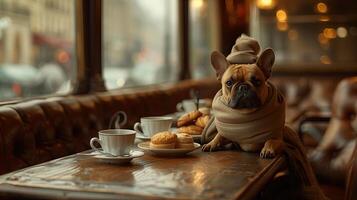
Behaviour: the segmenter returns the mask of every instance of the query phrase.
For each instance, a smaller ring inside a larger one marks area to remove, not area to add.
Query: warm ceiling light
[[[333,28],[326,28],[323,30],[323,34],[326,38],[331,39],[336,38],[336,30]]]
[[[329,16],[323,15],[324,16],[320,16],[319,21],[323,22],[327,22],[331,20],[330,19]]]
[[[287,20],[287,13],[283,10],[281,9],[276,12],[276,17],[279,22],[286,22]]]
[[[257,0],[256,3],[257,7],[260,9],[267,9],[265,10],[271,9],[275,7],[275,1],[273,0]]]
[[[280,31],[284,31],[288,30],[288,23],[286,22],[278,22],[277,25],[277,29]]]
[[[317,11],[320,13],[326,13],[328,10],[328,8],[326,4],[321,2],[319,2],[316,6]]]
[[[195,8],[199,9],[202,8],[204,3],[203,0],[192,0],[191,3],[192,3],[192,7]]]
[[[347,35],[348,33],[346,28],[344,27],[338,27],[336,33],[337,31],[337,36],[341,38],[343,38],[347,37]]]

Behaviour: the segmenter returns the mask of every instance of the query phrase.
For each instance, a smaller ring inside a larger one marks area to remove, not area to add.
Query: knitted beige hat
[[[251,64],[256,62],[258,57],[256,56],[259,54],[260,50],[260,46],[258,42],[254,39],[244,34],[242,34],[236,41],[236,42],[231,51],[231,52],[226,58],[230,64]]]

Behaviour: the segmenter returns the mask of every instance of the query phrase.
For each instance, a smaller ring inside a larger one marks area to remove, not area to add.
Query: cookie
[[[177,134],[177,139],[176,148],[187,149],[193,149],[194,147],[193,139],[191,135],[184,133],[181,133]]]
[[[150,148],[163,149],[174,149],[177,139],[177,135],[168,131],[163,131],[165,132],[161,132],[157,133],[151,137],[150,146]]]

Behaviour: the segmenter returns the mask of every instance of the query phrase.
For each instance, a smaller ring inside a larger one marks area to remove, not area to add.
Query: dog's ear
[[[223,75],[223,74],[227,68],[228,68],[229,64],[224,55],[221,53],[217,51],[213,51],[211,55],[211,63],[216,72],[217,79],[220,81]]]
[[[271,70],[275,60],[275,56],[274,51],[270,48],[268,48],[263,51],[259,57],[257,62],[257,66],[262,70],[264,74],[266,79],[268,79],[271,75]]]

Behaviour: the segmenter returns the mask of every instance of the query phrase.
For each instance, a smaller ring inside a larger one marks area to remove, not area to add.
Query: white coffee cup
[[[188,112],[192,111],[197,110],[197,99],[186,99],[181,102],[178,103],[176,107],[177,109],[177,111],[184,112]],[[209,104],[208,100],[204,99],[199,99],[198,104],[198,108],[205,107],[207,107]]]
[[[140,120],[140,122],[135,123],[134,128],[135,131],[137,131],[137,133],[142,134],[147,137],[151,137],[152,136],[156,133],[169,130],[172,124],[172,117],[142,117]]]
[[[94,137],[90,141],[90,146],[96,151],[105,155],[118,156],[129,155],[132,148],[133,148],[134,144],[135,136],[136,132],[134,130],[124,129],[108,129],[106,130],[102,130],[98,132],[99,136],[99,138]],[[103,150],[98,149],[94,145],[95,142],[99,143]]]

